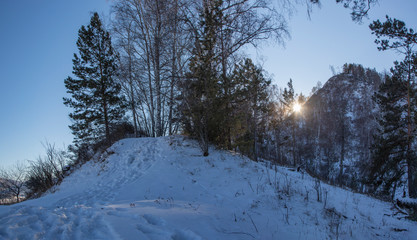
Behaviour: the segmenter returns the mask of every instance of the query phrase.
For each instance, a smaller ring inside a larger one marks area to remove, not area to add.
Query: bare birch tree
[[[161,136],[174,133],[179,128],[175,126],[175,99],[177,94],[176,83],[183,70],[184,52],[184,41],[180,13],[184,3],[180,0],[171,1],[165,0],[129,0],[125,1],[118,1],[113,7],[113,12],[115,16],[113,23],[120,54],[125,61],[121,63],[123,65],[121,78],[126,84],[126,93],[129,97],[133,119],[144,133],[149,136]]]

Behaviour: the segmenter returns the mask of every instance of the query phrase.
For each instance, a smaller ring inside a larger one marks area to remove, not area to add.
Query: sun
[[[298,103],[294,103],[293,107],[293,111],[297,113],[301,112],[302,106]]]

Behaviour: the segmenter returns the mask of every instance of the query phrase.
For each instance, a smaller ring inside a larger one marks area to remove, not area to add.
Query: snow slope
[[[0,239],[172,239],[177,240],[200,239],[411,239],[417,239],[417,224],[403,218],[392,209],[390,204],[338,188],[323,184],[315,188],[316,181],[305,174],[294,172],[282,167],[271,169],[264,163],[255,163],[244,157],[224,151],[211,150],[210,156],[202,157],[196,142],[178,137],[127,139],[117,142],[98,161],[90,161],[64,180],[55,192],[40,198],[11,206],[0,206]],[[317,189],[321,190],[321,202],[317,201]]]

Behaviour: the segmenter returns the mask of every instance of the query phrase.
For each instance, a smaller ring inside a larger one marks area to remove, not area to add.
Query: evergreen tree
[[[251,59],[245,59],[242,63],[237,66],[234,72],[234,81],[236,85],[237,90],[235,94],[239,111],[234,113],[238,114],[233,118],[239,122],[240,128],[246,129],[239,141],[240,147],[244,146],[248,147],[251,146],[248,152],[242,149],[244,153],[248,154],[256,161],[258,160],[259,152],[259,144],[261,143],[260,130],[265,124],[266,119],[265,114],[269,113],[269,108],[270,104],[268,98],[268,91],[271,81],[265,78],[263,74],[263,70],[261,68],[254,65]]]
[[[184,108],[183,113],[184,115],[183,120],[185,129],[197,137],[204,156],[209,156],[208,147],[209,141],[214,141],[217,134],[212,133],[219,128],[215,120],[219,116],[218,105],[219,88],[218,83],[217,60],[215,54],[216,34],[219,24],[218,20],[221,16],[220,8],[222,1],[212,0],[214,1],[204,1],[204,9],[200,16],[200,26],[202,30],[200,33],[196,33],[195,45],[193,51],[189,66],[190,71],[187,76],[187,80],[183,87],[183,101]]]
[[[369,182],[376,188],[381,188],[380,191],[384,194],[389,194],[391,190],[394,192],[403,175],[405,174],[405,170],[407,155],[407,121],[403,114],[406,109],[406,105],[399,100],[403,98],[406,88],[401,79],[394,75],[392,78],[387,76],[385,81],[380,87],[379,91],[375,94],[374,99],[378,104],[381,114],[379,121],[380,128],[374,136],[375,144],[373,145],[371,165],[369,171]]]
[[[379,20],[374,22],[369,26],[373,33],[378,38],[374,41],[379,45],[378,49],[384,51],[384,50],[393,49],[405,56],[403,61],[399,63],[395,61],[395,67],[392,71],[395,79],[405,86],[402,87],[402,95],[399,95],[397,99],[390,99],[395,103],[403,104],[405,105],[402,113],[405,118],[405,122],[397,122],[398,128],[405,127],[406,143],[407,141],[405,152],[404,159],[406,162],[407,171],[408,191],[410,197],[417,198],[417,160],[414,155],[415,149],[415,110],[415,83],[417,72],[417,54],[414,49],[414,48],[417,43],[417,35],[412,28],[407,28],[404,22],[396,19],[392,19],[386,16],[386,21],[382,23]],[[390,90],[394,92],[400,91],[394,87]]]
[[[294,88],[293,87],[292,79],[290,79],[290,80],[287,84],[288,88],[289,89],[285,88],[282,96],[282,103],[284,106],[287,118],[287,120],[289,123],[291,131],[291,147],[293,162],[293,166],[297,166],[296,151],[296,141],[295,137],[296,137],[295,131],[296,125],[296,114],[293,110],[294,106],[294,104],[296,104]]]
[[[73,121],[73,124],[69,126],[75,136],[75,142],[81,144],[88,144],[95,143],[99,140],[105,138],[107,143],[111,143],[111,129],[114,124],[120,121],[123,116],[124,112],[123,98],[119,95],[121,88],[119,84],[114,81],[114,75],[115,77],[117,56],[112,47],[109,33],[105,31],[97,13],[94,13],[88,26],[83,26],[79,29],[77,44],[79,55],[74,54],[73,65],[73,73],[76,78],[68,77],[65,81],[65,86],[67,89],[67,93],[71,94],[71,98],[64,98],[64,104],[69,107],[73,108],[75,112],[68,114]]]
[[[358,22],[362,22],[363,18],[368,16],[368,12],[370,11],[371,7],[375,6],[377,4],[379,0],[336,0],[336,3],[339,3],[343,5],[343,7],[351,10],[350,14],[353,21]],[[312,6],[315,5],[320,5],[322,1],[320,0],[311,0],[307,1],[307,3],[308,8],[307,9],[309,14],[312,10]]]
[[[282,102],[286,108],[287,112],[287,114],[290,114],[292,110],[294,102],[295,102],[295,93],[294,91],[292,79],[289,79],[291,80],[287,83],[288,89],[284,87],[284,91],[282,97]]]

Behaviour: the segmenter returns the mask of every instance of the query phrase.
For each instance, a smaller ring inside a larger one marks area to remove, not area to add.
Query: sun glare
[[[300,104],[296,103],[293,105],[293,111],[297,113],[299,113],[300,112],[302,107],[301,106]]]

